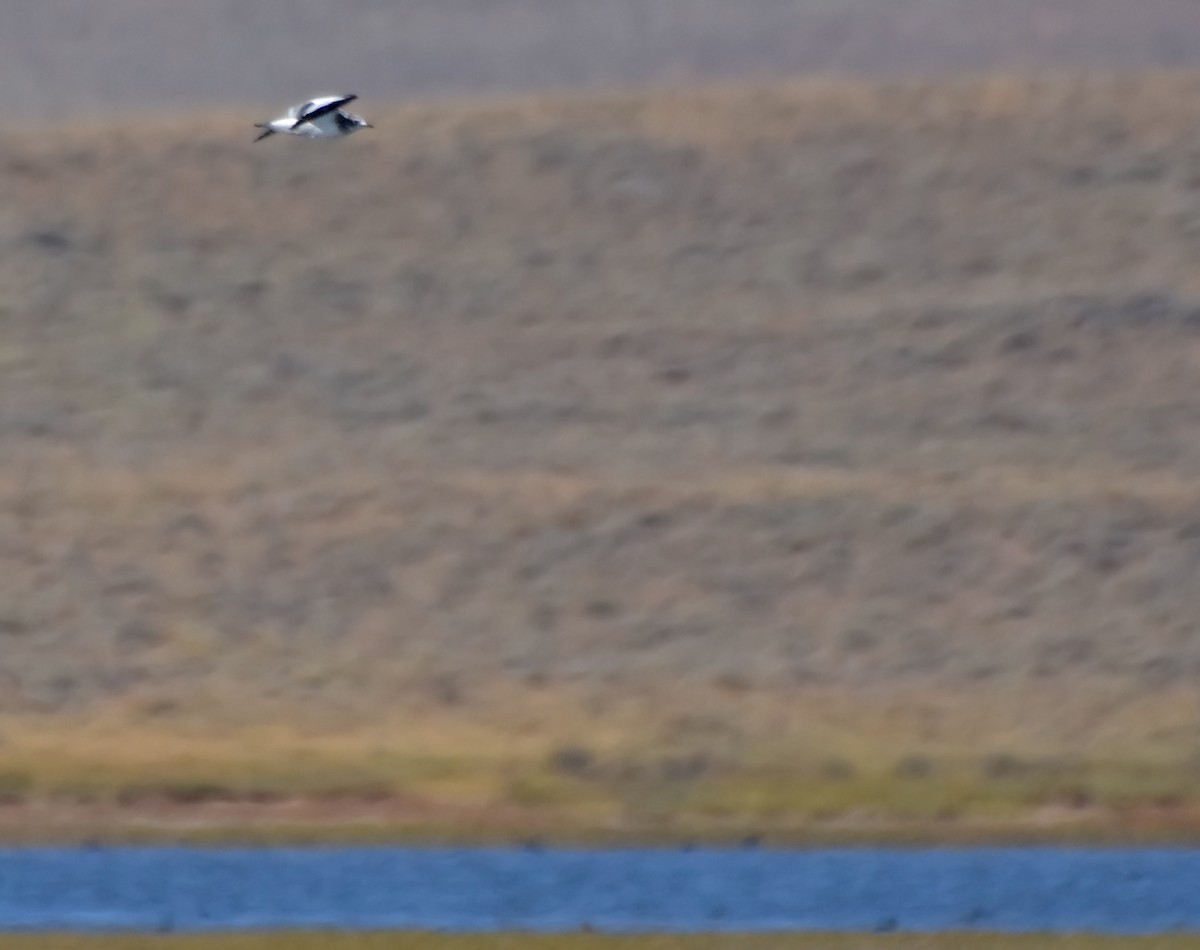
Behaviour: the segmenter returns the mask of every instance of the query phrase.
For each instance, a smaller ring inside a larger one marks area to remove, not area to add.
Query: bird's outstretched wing
[[[317,97],[295,108],[293,130],[306,122],[311,122],[338,110],[343,106],[359,97],[354,94],[340,95]]]

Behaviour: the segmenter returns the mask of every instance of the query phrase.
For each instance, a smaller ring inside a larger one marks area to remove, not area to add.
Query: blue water
[[[759,850],[534,850],[487,848],[379,848],[320,849],[50,848],[0,850],[0,930],[202,930],[268,928],[411,928],[466,931],[516,930],[563,931],[585,927],[615,931],[776,930],[781,929],[1075,931],[1143,933],[1183,930],[1200,932],[1200,850],[1008,848],[907,850],[855,849],[793,851]]]

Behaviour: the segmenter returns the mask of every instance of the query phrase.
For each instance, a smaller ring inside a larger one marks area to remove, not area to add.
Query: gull
[[[262,123],[256,123],[256,127],[263,130],[254,141],[259,141],[276,133],[285,133],[317,138],[339,138],[351,134],[361,128],[373,128],[362,117],[342,111],[342,107],[358,98],[356,94],[319,96],[299,105],[290,107],[285,116]]]

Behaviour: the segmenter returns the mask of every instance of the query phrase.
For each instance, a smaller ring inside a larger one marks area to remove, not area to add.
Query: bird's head
[[[339,131],[344,135],[352,134],[362,128],[373,128],[373,126],[360,116],[339,111],[334,115]]]

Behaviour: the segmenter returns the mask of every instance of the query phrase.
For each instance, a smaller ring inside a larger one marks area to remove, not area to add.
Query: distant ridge
[[[1037,68],[1140,69],[1200,65],[1200,22],[1193,0],[917,0],[567,0],[344,0],[259,0],[255,4],[217,3],[57,0],[52,5],[0,0],[0,81],[8,93],[0,104],[0,118],[118,113],[137,108],[274,102],[297,88],[353,87],[369,91],[375,98],[444,92],[588,87],[823,72],[894,75]]]

